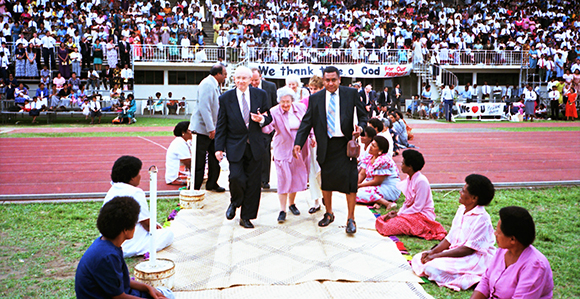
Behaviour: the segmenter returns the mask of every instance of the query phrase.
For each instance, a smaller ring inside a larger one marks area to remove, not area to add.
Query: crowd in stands
[[[100,71],[105,58],[110,69],[121,68],[131,63],[130,53],[133,46],[135,60],[143,57],[152,48],[142,45],[205,46],[204,39],[207,35],[203,28],[203,22],[213,21],[213,42],[221,47],[239,48],[242,55],[255,54],[254,46],[268,49],[262,55],[264,60],[286,59],[312,61],[309,53],[302,49],[325,48],[324,56],[348,56],[356,61],[381,59],[389,50],[410,50],[395,54],[398,63],[430,61],[435,64],[458,63],[505,63],[505,51],[520,50],[528,54],[530,67],[544,69],[547,76],[553,73],[561,74],[575,63],[580,49],[577,44],[580,18],[571,14],[578,1],[557,2],[537,1],[481,1],[458,5],[431,1],[364,1],[360,0],[304,1],[190,1],[178,1],[172,6],[168,1],[93,1],[40,1],[28,3],[24,1],[6,2],[0,7],[2,18],[1,42],[12,43],[13,47],[3,46],[0,52],[6,59],[2,59],[2,77],[6,78],[7,65],[15,60],[15,77],[36,77],[40,67],[46,65],[51,69],[58,69],[67,80],[72,72],[84,78],[86,71],[94,69]],[[492,50],[495,54],[476,55],[478,50]],[[168,54],[179,55],[178,47],[170,48]],[[277,49],[285,47],[290,49],[279,55]]]

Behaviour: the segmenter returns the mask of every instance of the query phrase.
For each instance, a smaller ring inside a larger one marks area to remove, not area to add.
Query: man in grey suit
[[[208,157],[208,179],[206,183],[206,190],[211,190],[217,192],[223,192],[226,190],[217,184],[220,172],[220,168],[219,163],[215,156],[215,133],[218,115],[219,103],[218,99],[221,94],[220,86],[225,80],[227,76],[227,70],[223,65],[217,64],[212,67],[210,71],[210,75],[201,81],[198,87],[197,94],[198,103],[196,108],[191,117],[189,130],[193,133],[197,135],[196,158],[196,165],[194,181],[194,189],[199,190],[202,184],[204,175],[206,152]]]
[[[277,89],[276,84],[262,79],[261,71],[257,68],[251,68],[252,72],[251,85],[256,88],[266,91],[267,97],[267,102],[270,109],[278,104],[277,97]],[[261,185],[263,189],[269,189],[270,187],[269,182],[270,178],[271,162],[271,142],[275,132],[268,134],[264,134],[266,141],[266,153],[264,156],[262,164],[261,181]]]

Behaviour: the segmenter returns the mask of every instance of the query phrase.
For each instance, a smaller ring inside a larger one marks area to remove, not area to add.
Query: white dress
[[[181,161],[179,160],[191,158],[191,152],[190,147],[186,141],[181,137],[176,137],[171,143],[167,150],[166,157],[166,165],[165,180],[167,184],[169,184],[176,180],[180,176],[180,172],[184,172],[181,174],[189,176],[189,171],[185,172],[182,168]]]
[[[140,205],[140,211],[138,219],[139,222],[150,218],[150,215],[147,201],[143,190],[128,184],[122,183],[113,183],[104,200],[103,205],[115,197],[120,196],[129,196],[134,198]],[[150,251],[150,240],[152,235],[139,223],[137,223],[134,235],[132,239],[127,240],[122,244],[123,254],[125,258],[135,256],[142,255]],[[174,237],[174,235],[172,231],[168,229],[161,229],[157,231],[157,252],[172,244]]]

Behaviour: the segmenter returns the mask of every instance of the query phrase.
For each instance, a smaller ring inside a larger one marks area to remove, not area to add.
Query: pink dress
[[[408,235],[420,237],[429,240],[441,240],[446,237],[447,232],[439,222],[435,221],[434,204],[430,186],[428,179],[420,172],[416,172],[412,177],[398,183],[397,187],[402,191],[405,196],[405,201],[403,207],[398,211],[397,216],[385,221],[383,217],[377,217],[375,225],[376,229],[380,234],[385,236],[398,235]]]
[[[547,299],[553,297],[553,277],[551,268],[549,262],[543,254],[537,250],[534,246],[529,245],[521,254],[517,261],[513,264],[506,268],[505,265],[505,254],[508,250],[499,248],[490,264],[475,291],[478,291],[488,298],[508,299],[509,298],[534,298]]]
[[[470,211],[464,214],[465,210],[465,206],[461,204],[453,220],[451,228],[445,239],[451,244],[449,250],[464,246],[476,251],[472,254],[464,257],[456,258],[446,257],[433,259],[425,264],[421,262],[421,253],[416,254],[413,258],[411,264],[413,271],[420,276],[425,276],[430,280],[435,281],[439,286],[443,286],[458,291],[467,289],[480,281],[491,261],[495,252],[494,242],[495,243],[493,226],[489,215],[483,206],[477,206]]]
[[[278,181],[277,194],[286,194],[306,190],[307,186],[309,171],[309,152],[310,140],[308,140],[302,151],[300,159],[295,159],[292,154],[295,138],[300,122],[306,111],[306,107],[300,103],[293,103],[290,111],[286,112],[282,110],[280,104],[270,109],[272,117],[272,122],[261,130],[267,134],[275,130],[276,132],[273,138],[272,144],[273,150],[272,156],[276,169]]]

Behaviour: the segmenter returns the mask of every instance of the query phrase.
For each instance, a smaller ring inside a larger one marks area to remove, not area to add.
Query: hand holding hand
[[[215,153],[216,159],[219,161],[217,162],[221,162],[221,161],[223,158],[223,151],[216,151]]]
[[[424,252],[421,257],[421,262],[424,264],[434,259],[436,257],[434,256],[435,254],[431,252],[433,251],[426,251],[428,252]]]
[[[209,133],[209,138],[213,140],[215,137],[215,130],[214,130],[210,132]]]
[[[295,145],[293,149],[293,154],[294,158],[298,159],[299,157],[299,155],[301,150],[301,146],[297,145]]]

